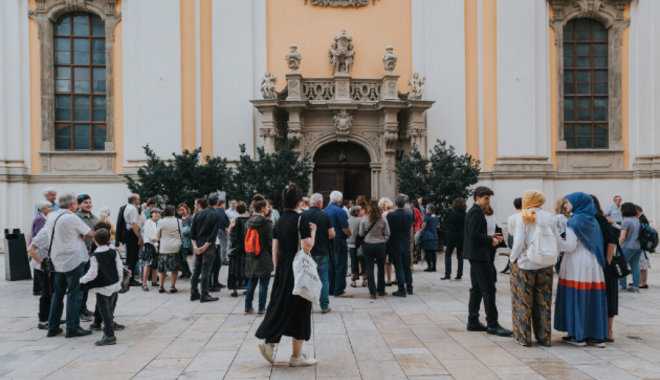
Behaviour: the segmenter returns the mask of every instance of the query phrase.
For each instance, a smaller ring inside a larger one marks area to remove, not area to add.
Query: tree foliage
[[[312,164],[309,155],[299,157],[290,144],[273,153],[268,153],[262,148],[257,148],[257,160],[253,159],[246,151],[245,145],[240,145],[241,153],[233,168],[225,158],[206,156],[204,162],[200,161],[201,147],[191,151],[185,150],[180,154],[173,153],[171,158],[164,160],[159,158],[148,144],[143,148],[147,159],[146,165],[138,169],[136,179],[126,175],[129,190],[138,194],[144,199],[151,197],[157,198],[160,203],[177,204],[184,202],[192,206],[194,199],[219,191],[225,191],[227,198],[248,201],[258,192],[273,200],[278,208],[281,202],[280,193],[289,181],[295,181],[306,193],[309,189]]]
[[[460,155],[456,153],[455,148],[444,141],[438,140],[427,158],[423,156],[416,146],[397,163],[398,185],[399,191],[413,197],[424,197],[427,203],[433,203],[436,207],[436,214],[443,218],[448,214],[451,204],[455,198],[461,197],[466,198],[471,194],[471,186],[477,183],[479,171],[479,161],[473,158],[468,154]]]

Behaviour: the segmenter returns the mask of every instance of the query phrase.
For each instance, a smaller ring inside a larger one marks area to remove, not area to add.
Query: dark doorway
[[[314,156],[315,167],[313,177],[313,186],[314,192],[318,192],[322,194],[327,203],[331,191],[338,190],[343,193],[345,199],[355,199],[359,195],[363,195],[369,198],[371,191],[371,181],[370,158],[368,152],[358,144],[346,142],[347,143],[334,142],[323,146],[318,150]]]

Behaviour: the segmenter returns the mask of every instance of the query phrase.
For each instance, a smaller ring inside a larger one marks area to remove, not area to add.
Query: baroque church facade
[[[660,212],[660,132],[654,121],[660,105],[660,31],[653,26],[660,17],[660,2],[651,0],[5,0],[0,10],[0,227],[29,228],[35,202],[45,187],[91,194],[96,207],[122,205],[128,193],[124,178],[146,162],[142,147],[148,143],[161,157],[201,146],[202,153],[237,159],[241,143],[253,152],[260,146],[272,151],[279,142],[294,141],[296,151],[314,157],[313,191],[343,190],[349,196],[360,194],[393,197],[396,192],[396,163],[413,145],[426,152],[440,139],[481,161],[480,182],[495,189],[495,211],[500,219],[514,211],[510,201],[530,186],[544,191],[551,201],[575,190],[597,194],[606,206],[615,194],[641,205],[654,223]]]

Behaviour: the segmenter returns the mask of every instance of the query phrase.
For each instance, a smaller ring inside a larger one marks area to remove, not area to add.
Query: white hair
[[[55,188],[53,187],[48,187],[43,190],[43,194],[44,196],[48,194],[50,192],[57,192]]]
[[[311,204],[309,205],[314,205],[318,203],[323,201],[323,196],[319,193],[315,193],[311,195],[309,203]]]
[[[111,209],[108,207],[101,207],[99,210],[98,216],[99,220],[107,220],[111,212]]]
[[[68,209],[72,204],[77,203],[76,199],[76,195],[73,193],[64,193],[59,196],[59,204],[61,209]]]
[[[339,191],[335,190],[330,193],[330,202],[334,203],[341,202],[343,199],[343,194]]]
[[[392,200],[386,197],[384,197],[379,200],[378,205],[382,210],[388,210],[392,209],[393,205],[393,204]]]
[[[52,207],[52,203],[50,201],[46,200],[42,200],[37,203],[37,209],[40,211],[48,207]]]

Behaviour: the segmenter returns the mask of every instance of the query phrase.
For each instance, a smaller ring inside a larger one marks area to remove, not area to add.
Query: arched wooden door
[[[365,195],[368,199],[371,194],[371,181],[370,158],[368,152],[361,146],[357,144],[348,142],[342,143],[338,142],[334,142],[323,146],[315,153],[314,158],[313,190],[323,195],[326,203],[332,190],[338,190],[343,193],[345,199],[354,199],[359,195]]]

